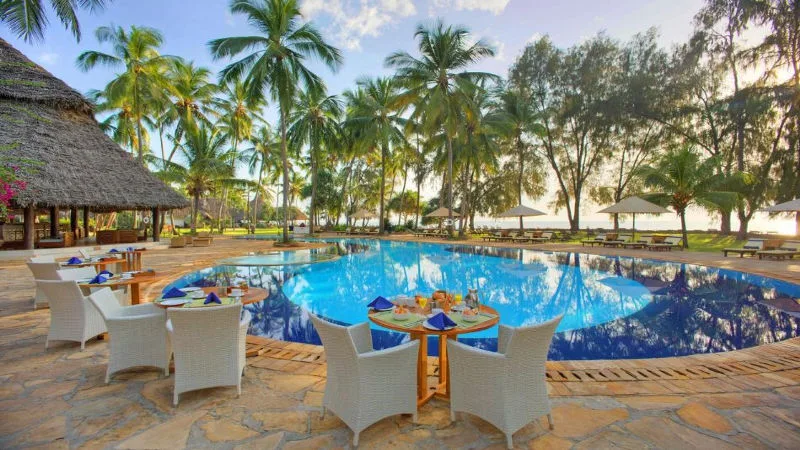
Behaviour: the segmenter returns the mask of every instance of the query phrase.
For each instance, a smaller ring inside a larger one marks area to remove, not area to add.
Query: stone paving
[[[44,342],[49,320],[48,310],[32,311],[33,281],[22,261],[0,263],[0,448],[119,448],[123,449],[182,448],[266,449],[348,448],[352,434],[334,415],[320,421],[320,404],[325,383],[325,358],[321,347],[253,338],[249,343],[248,367],[242,385],[243,395],[238,399],[233,388],[210,389],[182,395],[179,407],[171,407],[172,380],[155,371],[134,371],[119,373],[108,386],[103,381],[108,351],[107,341],[93,339],[82,352],[76,343],[58,343],[45,352]],[[647,360],[549,362],[548,366],[555,430],[549,431],[544,420],[534,422],[513,435],[516,448],[542,449],[651,448],[800,448],[800,338],[757,348],[721,354]],[[504,448],[504,437],[487,422],[462,414],[451,424],[447,404],[436,400],[421,408],[417,425],[404,415],[382,420],[361,434],[361,448]],[[144,291],[146,298],[180,275],[212,264],[222,257],[270,247],[271,243],[216,239],[212,247],[147,251],[143,264],[169,276]],[[729,261],[731,267],[800,282],[798,262]],[[677,252],[650,256],[715,265],[716,255]],[[431,375],[438,369],[433,362]]]

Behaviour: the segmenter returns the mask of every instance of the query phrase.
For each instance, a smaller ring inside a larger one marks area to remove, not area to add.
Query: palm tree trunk
[[[199,192],[195,192],[193,196],[193,200],[192,221],[191,230],[192,234],[196,234],[197,224],[197,217],[199,208],[200,198]]]
[[[379,235],[384,235],[384,215],[385,193],[385,158],[386,152],[385,145],[381,145],[381,154],[380,189],[380,195],[379,218]]]
[[[405,167],[403,181],[403,183],[400,195],[399,218],[400,224],[397,225],[403,224],[404,206],[404,197],[406,189],[407,181],[408,169],[406,165]]]
[[[283,243],[289,243],[288,226],[288,213],[289,179],[289,169],[286,136],[286,113],[284,104],[280,106],[281,149],[281,155],[283,171],[282,178],[283,176]]]
[[[453,183],[453,160],[452,139],[448,134],[447,139],[448,165],[447,171],[448,187],[448,224],[449,222],[448,231],[449,237],[453,238],[453,216],[452,212],[453,204],[453,191],[452,187]]]
[[[315,229],[316,217],[316,204],[317,182],[317,170],[316,166],[317,162],[315,157],[316,149],[312,147],[311,150],[311,166],[312,190],[311,194],[310,217],[309,221],[310,223],[310,234],[314,234]]]
[[[346,219],[346,225],[350,226],[348,210],[347,206],[346,201],[347,190],[350,179],[352,172],[352,166],[356,156],[353,156],[348,163],[346,169],[344,181],[342,186],[342,190],[339,205],[339,210],[337,214],[337,226],[339,218],[344,210],[345,215]]]
[[[254,200],[253,213],[251,223],[254,228],[257,223],[258,212],[259,206],[259,199],[260,193],[262,189],[262,177],[264,172],[265,166],[265,161],[262,156],[261,165],[258,178],[256,191],[255,193]]]
[[[688,234],[686,224],[686,219],[685,210],[681,210],[680,213],[682,231],[683,245],[684,248],[688,248]]]

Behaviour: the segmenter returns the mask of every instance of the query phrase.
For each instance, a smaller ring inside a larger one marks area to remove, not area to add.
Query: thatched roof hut
[[[152,174],[103,132],[93,115],[93,106],[79,93],[41,67],[30,60],[4,40],[0,38],[0,150],[2,155],[43,162],[32,174],[21,176],[28,186],[14,200],[16,207],[54,207],[85,208],[94,211],[162,209],[182,208],[189,204],[187,200]]]

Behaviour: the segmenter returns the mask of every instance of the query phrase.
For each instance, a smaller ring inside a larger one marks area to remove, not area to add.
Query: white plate
[[[205,298],[206,296],[205,292],[201,291],[194,291],[190,293],[189,292],[189,297],[192,298],[196,299],[201,298]]]
[[[92,278],[89,278],[79,279],[75,281],[80,284],[83,283],[87,283],[93,279],[93,276]]]
[[[190,302],[190,300],[183,298],[174,298],[170,299],[166,299],[161,301],[160,304],[166,306],[178,306],[183,305]]]
[[[188,293],[188,292],[192,292],[197,291],[202,289],[199,287],[185,287],[183,288],[179,288],[180,291]]]
[[[423,323],[423,326],[428,329],[438,331],[445,331],[450,330],[455,328],[457,326],[453,326],[447,327],[443,330],[440,330],[440,329],[433,326],[427,321],[429,320],[425,320]]]
[[[394,306],[391,307],[382,309],[375,308],[371,308],[374,310],[379,312],[390,311],[394,309]]]

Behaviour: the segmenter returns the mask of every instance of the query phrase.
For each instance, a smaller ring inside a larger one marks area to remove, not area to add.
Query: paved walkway
[[[91,341],[82,353],[76,344],[57,344],[45,353],[44,343],[49,317],[47,310],[31,311],[33,281],[22,262],[0,263],[0,448],[255,448],[347,448],[352,435],[337,418],[330,415],[323,421],[318,419],[325,380],[325,357],[321,347],[251,337],[242,397],[235,399],[235,390],[223,388],[184,394],[178,408],[171,407],[172,381],[155,371],[134,371],[120,374],[107,386],[103,382],[108,349],[107,341]],[[549,362],[548,373],[556,429],[550,432],[543,421],[536,421],[514,435],[516,448],[800,448],[800,338],[753,349],[712,355],[643,360]],[[451,424],[447,404],[435,400],[421,409],[418,425],[406,417],[387,418],[362,433],[360,448],[504,448],[503,436],[483,420],[464,415]],[[144,264],[170,276],[144,292],[151,296],[171,279],[211,264],[217,259],[271,247],[270,243],[216,239],[212,247],[147,251]],[[755,262],[730,258],[721,262],[738,270],[750,270],[800,283],[798,262]],[[647,256],[713,264],[721,258],[694,252]],[[438,369],[434,360],[429,369],[432,376]]]

